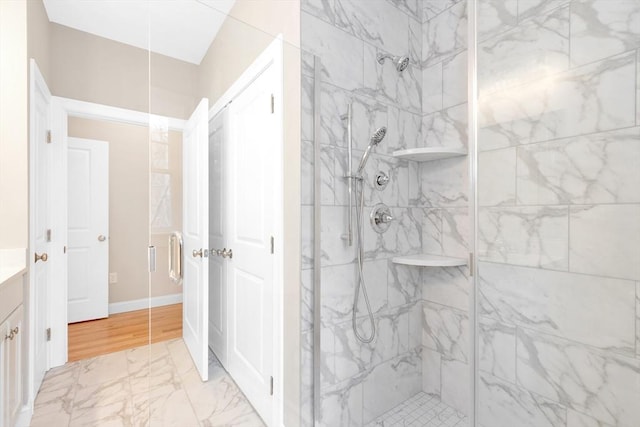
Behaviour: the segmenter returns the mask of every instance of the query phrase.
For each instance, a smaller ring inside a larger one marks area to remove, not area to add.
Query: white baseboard
[[[109,315],[114,314],[145,309],[180,303],[182,303],[182,293],[174,294],[134,300],[112,303],[109,304]]]

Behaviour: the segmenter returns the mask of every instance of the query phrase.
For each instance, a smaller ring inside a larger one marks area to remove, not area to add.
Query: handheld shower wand
[[[362,173],[367,162],[372,148],[380,143],[384,138],[388,129],[384,125],[376,130],[374,134],[371,136],[369,144],[367,147],[358,167],[355,176],[361,176]]]
[[[371,136],[369,143],[362,157],[356,173],[348,178],[356,181],[356,190],[355,194],[356,202],[356,221],[357,263],[358,275],[352,310],[352,327],[355,335],[358,340],[364,343],[369,343],[374,340],[376,333],[375,321],[368,296],[363,270],[364,256],[363,215],[364,205],[364,182],[362,175],[372,149],[380,143],[384,138],[388,129],[384,126],[377,129],[375,133]],[[367,312],[371,326],[371,333],[366,337],[362,336],[358,330],[357,321],[357,313],[361,289],[365,301]]]

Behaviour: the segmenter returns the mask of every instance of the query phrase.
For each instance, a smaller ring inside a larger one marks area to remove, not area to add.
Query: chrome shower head
[[[384,138],[388,129],[384,125],[376,130],[370,139],[369,145],[367,147],[356,172],[356,176],[360,176],[366,164],[372,148],[380,143]]]
[[[409,58],[406,56],[395,56],[387,54],[379,53],[377,55],[377,62],[382,65],[386,59],[391,59],[395,66],[398,72],[402,72],[408,67],[409,63]]]
[[[409,59],[407,56],[403,56],[398,58],[399,59],[393,62],[396,64],[396,67],[399,72],[405,71],[404,70],[408,67],[409,63]]]

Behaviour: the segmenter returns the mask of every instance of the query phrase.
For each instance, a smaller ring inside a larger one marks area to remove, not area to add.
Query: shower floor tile
[[[445,404],[437,396],[421,392],[397,406],[370,423],[365,427],[464,427],[468,425],[468,420],[466,416]]]

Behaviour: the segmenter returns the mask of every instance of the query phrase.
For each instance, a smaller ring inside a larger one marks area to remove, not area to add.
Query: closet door
[[[183,134],[183,208],[184,268],[183,291],[183,337],[190,354],[203,381],[208,380],[208,351],[209,265],[209,211],[208,198],[209,194],[208,171],[208,101],[205,97],[200,103],[186,124]]]

